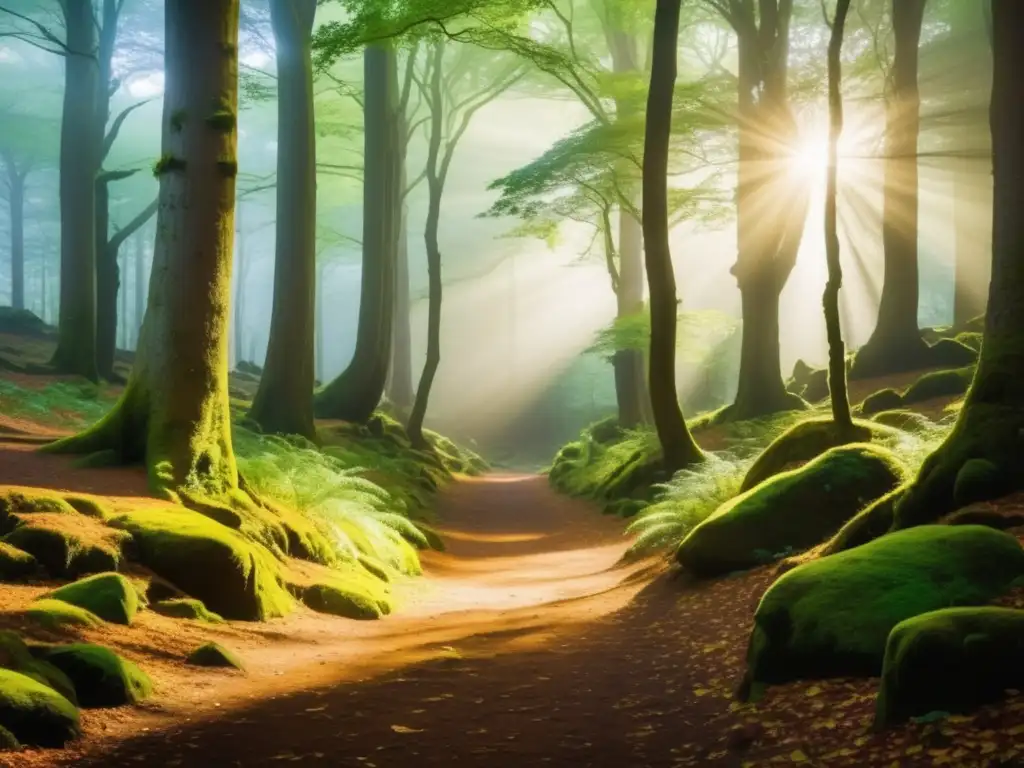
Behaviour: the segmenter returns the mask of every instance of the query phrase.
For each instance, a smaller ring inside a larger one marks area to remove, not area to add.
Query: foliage
[[[7,416],[26,419],[47,426],[76,428],[85,426],[96,421],[107,413],[116,400],[116,395],[110,388],[98,386],[88,382],[60,381],[49,383],[39,388],[23,386],[5,379],[0,379],[0,409]]]
[[[738,321],[722,312],[715,310],[691,311],[678,312],[677,331],[677,359],[689,363],[699,363],[705,361],[721,342],[737,329]],[[640,312],[615,318],[611,324],[597,333],[595,340],[585,351],[610,359],[617,351],[634,349],[646,351],[650,343],[650,315],[646,308]]]

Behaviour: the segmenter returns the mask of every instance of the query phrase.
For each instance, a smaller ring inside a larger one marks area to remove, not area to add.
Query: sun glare
[[[824,174],[828,161],[828,145],[827,138],[816,132],[805,139],[792,155],[790,160],[794,172],[802,176],[819,176]]]

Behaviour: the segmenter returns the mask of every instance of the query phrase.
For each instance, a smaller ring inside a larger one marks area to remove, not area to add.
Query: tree
[[[122,463],[145,462],[153,489],[169,498],[189,498],[196,494],[217,497],[238,494],[239,479],[232,448],[227,376],[227,347],[233,213],[235,201],[238,87],[238,0],[206,0],[200,4],[165,3],[165,90],[162,123],[162,155],[155,169],[160,181],[157,235],[148,306],[134,367],[124,392],[113,410],[90,430],[50,445],[49,451],[75,453],[113,452]]]
[[[261,380],[252,404],[251,415],[264,431],[315,437],[313,414],[315,309],[316,291],[316,163],[311,40],[317,0],[271,0],[270,9],[276,47],[278,77],[277,231],[273,305],[267,355]]]
[[[830,124],[828,147],[828,161],[825,206],[825,239],[828,275],[823,301],[829,351],[828,380],[833,418],[839,429],[850,429],[853,425],[846,385],[846,358],[841,329],[839,302],[842,278],[837,220],[838,143],[843,129],[843,108],[841,86],[841,57],[845,25],[851,0],[838,0],[832,25],[828,53],[828,93]]]
[[[25,253],[24,230],[24,214],[26,179],[32,168],[31,161],[20,162],[14,153],[5,148],[0,150],[0,158],[4,166],[4,174],[0,181],[3,186],[9,208],[10,226],[11,280],[12,291],[11,306],[19,310],[25,308],[24,285],[24,261]]]
[[[675,382],[676,308],[677,303],[676,288],[669,241],[667,175],[673,99],[677,67],[678,32],[681,0],[658,0],[655,13],[651,75],[648,95],[643,164],[643,231],[645,246],[645,264],[650,294],[651,332],[649,358],[649,383],[654,422],[662,449],[664,466],[670,473],[703,460],[703,454],[689,432],[679,406]]]
[[[365,422],[382,399],[391,357],[392,327],[394,316],[395,263],[400,170],[399,163],[397,113],[397,78],[395,50],[391,41],[367,46],[364,53],[364,92],[363,260],[356,348],[349,366],[315,397],[314,410],[317,416],[356,422]]]
[[[887,103],[884,172],[883,230],[884,279],[875,329],[868,341],[858,352],[852,374],[861,377],[917,368],[926,362],[929,350],[921,335],[918,324],[919,286],[918,263],[918,142],[920,126],[920,100],[918,88],[919,49],[926,0],[893,0],[892,15],[895,48],[891,76],[891,97]]]
[[[432,42],[427,60],[427,74],[419,82],[429,113],[428,155],[425,168],[429,196],[424,238],[428,264],[428,317],[426,361],[417,387],[415,400],[407,424],[407,432],[414,446],[422,448],[428,446],[422,432],[431,387],[440,361],[440,330],[442,295],[441,254],[438,238],[443,191],[455,150],[475,114],[522,78],[523,71],[520,66],[507,67],[496,75],[488,70],[484,63],[471,57],[471,49],[460,46],[463,60],[454,62],[445,77],[445,52],[450,47],[442,36]],[[469,95],[459,97],[468,90]]]
[[[953,430],[940,447],[924,462],[918,475],[895,508],[896,527],[904,528],[933,521],[961,505],[980,500],[976,491],[983,488],[985,497],[992,498],[1021,488],[1024,477],[1024,453],[1020,448],[1024,426],[1024,346],[1024,222],[1024,104],[1019,83],[1024,61],[1024,6],[1015,0],[993,0],[993,84],[990,111],[994,188],[992,271],[983,343],[975,375]],[[969,474],[972,479],[985,478],[984,486],[971,482],[975,493],[968,497],[957,491],[958,479]]]
[[[789,173],[789,158],[800,138],[789,103],[788,88],[790,33],[794,0],[704,0],[727,20],[736,35],[738,46],[738,105],[739,157],[736,197],[738,258],[732,270],[741,293],[742,341],[738,387],[734,403],[723,416],[736,421],[806,407],[801,399],[787,392],[781,375],[779,341],[779,297],[795,264],[803,233],[809,199],[808,184]]]

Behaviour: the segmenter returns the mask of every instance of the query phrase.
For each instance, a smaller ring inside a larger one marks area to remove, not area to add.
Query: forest
[[[1024,766],[1024,217],[1024,4],[1014,0],[0,0],[0,767],[253,765],[442,766]]]

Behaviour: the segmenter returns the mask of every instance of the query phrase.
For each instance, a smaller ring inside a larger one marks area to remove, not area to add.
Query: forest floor
[[[151,703],[132,709],[85,711],[85,739],[65,751],[28,751],[0,763],[11,766],[249,766],[299,762],[329,766],[531,766],[536,764],[622,767],[703,765],[748,766],[800,763],[816,766],[1024,765],[1024,696],[972,715],[913,725],[880,735],[869,732],[877,680],[838,680],[798,683],[771,689],[758,705],[738,705],[731,694],[740,677],[752,613],[773,572],[769,567],[709,583],[687,583],[661,561],[620,564],[626,545],[619,520],[599,516],[586,503],[554,494],[542,476],[492,476],[455,482],[437,500],[449,551],[424,555],[427,576],[406,585],[401,610],[382,621],[359,623],[306,614],[256,626],[233,623],[219,631],[248,662],[249,675],[191,671],[170,660],[153,673],[159,689]],[[145,612],[134,627],[105,630],[118,635],[102,640],[130,656],[175,644],[159,633],[180,625]],[[1003,602],[1020,605],[1024,595],[1020,590]],[[5,473],[11,472],[11,453],[0,458]]]

